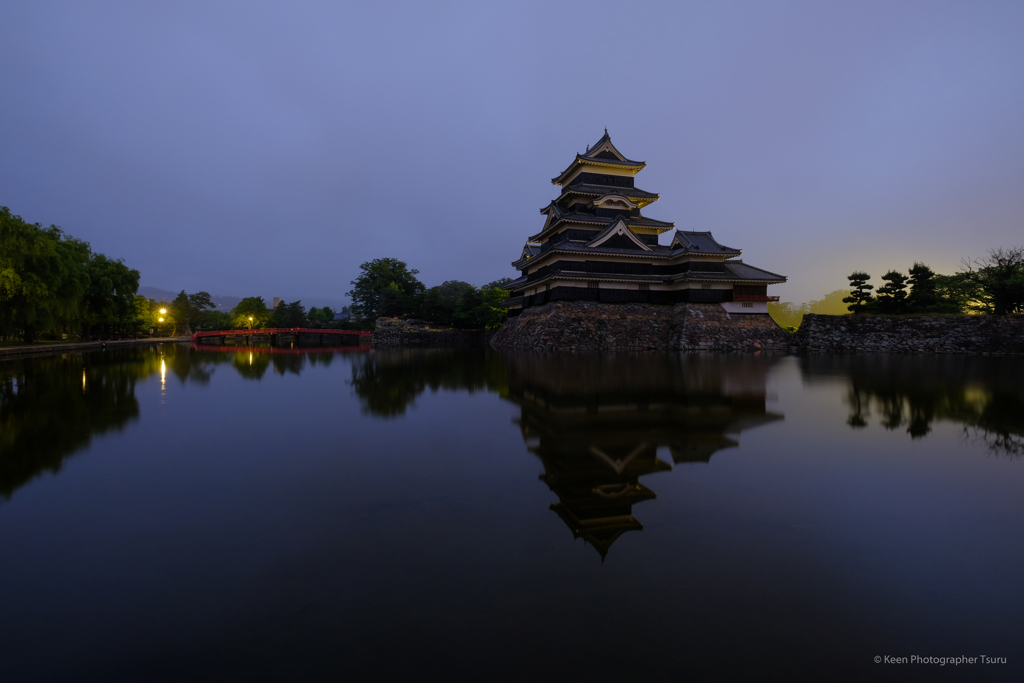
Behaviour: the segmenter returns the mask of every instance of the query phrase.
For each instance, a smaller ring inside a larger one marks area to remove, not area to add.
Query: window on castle
[[[752,303],[745,302],[741,304],[743,308],[753,308],[753,303]]]
[[[701,285],[702,289],[708,290],[712,289],[712,285],[707,283]]]
[[[598,281],[588,281],[587,284],[588,288],[594,289],[598,289],[599,285]]]

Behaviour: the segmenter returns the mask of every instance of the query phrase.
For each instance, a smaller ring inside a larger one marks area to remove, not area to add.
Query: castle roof
[[[606,128],[604,135],[584,154],[577,154],[575,160],[560,174],[551,180],[554,185],[561,185],[569,175],[581,165],[617,168],[629,170],[634,175],[646,166],[646,162],[630,160],[620,153],[611,142]]]
[[[673,247],[677,246],[686,251],[699,253],[718,254],[732,254],[739,255],[741,250],[722,245],[715,240],[710,231],[702,232],[677,230],[674,236],[672,243]]]
[[[659,194],[642,190],[637,188],[616,187],[612,188],[606,186],[587,183],[578,183],[564,187],[560,199],[565,196],[571,194],[576,194],[592,196],[600,196],[611,193],[620,194],[634,201],[641,200],[647,200],[656,201],[660,196]]]
[[[671,229],[675,224],[671,222],[667,222],[640,216],[606,217],[596,216],[592,214],[575,212],[565,212],[555,205],[549,207],[553,214],[540,233],[530,237],[528,241],[538,241],[543,237],[551,235],[555,228],[564,223],[572,223],[604,228],[619,220],[623,220],[632,228],[649,228],[664,231]]]

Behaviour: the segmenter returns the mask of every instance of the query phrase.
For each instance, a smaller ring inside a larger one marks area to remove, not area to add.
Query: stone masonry
[[[489,331],[477,330],[433,329],[426,327],[412,325],[405,321],[393,318],[378,318],[370,343],[374,346],[404,346],[466,348],[485,345],[494,333]]]
[[[686,351],[788,351],[790,338],[767,314],[729,314],[718,304],[679,303],[671,306],[636,303],[619,304],[575,301],[557,301],[540,306],[528,308],[520,315],[507,321],[490,342],[497,349],[536,350],[663,350]]]
[[[793,350],[802,352],[849,353],[853,352],[913,354],[968,354],[979,355],[1024,354],[1024,316],[837,316],[806,314],[793,340]]]

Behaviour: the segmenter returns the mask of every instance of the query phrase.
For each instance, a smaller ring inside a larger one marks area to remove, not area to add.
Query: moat
[[[181,344],[0,361],[0,648],[5,680],[338,680],[442,677],[452,680],[756,680],[776,671],[807,680],[1004,680],[1024,673],[1019,628],[1024,599],[1024,358],[965,356],[789,356],[661,353],[539,354],[433,349],[217,348]],[[1006,657],[1001,665],[896,667],[874,664],[874,656],[959,656]]]

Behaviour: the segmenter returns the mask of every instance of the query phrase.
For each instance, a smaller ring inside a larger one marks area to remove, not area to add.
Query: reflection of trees
[[[521,406],[520,425],[525,442],[545,467],[541,478],[560,499],[551,507],[577,537],[594,546],[603,559],[616,539],[625,532],[644,528],[632,514],[632,505],[657,497],[638,478],[672,468],[657,456],[659,447],[666,447],[674,463],[708,462],[717,451],[739,445],[730,435],[782,417],[766,412],[764,381],[774,360],[733,356],[673,356],[663,355],[567,356],[508,356],[508,398]]]
[[[58,472],[66,458],[88,445],[93,435],[124,427],[139,416],[139,406],[135,396],[135,382],[165,370],[169,377],[175,377],[182,383],[208,384],[217,365],[233,366],[244,378],[260,379],[273,362],[275,372],[299,372],[307,359],[311,365],[329,365],[336,353],[320,349],[275,355],[265,348],[218,350],[215,346],[209,351],[181,345],[164,345],[157,348],[137,348],[16,360],[0,363],[0,497],[9,497],[14,491],[45,471]]]
[[[241,346],[221,346],[193,344],[191,348],[193,354],[202,359],[202,372],[195,363],[192,363],[190,379],[203,381],[204,373],[208,382],[209,372],[206,367],[225,363],[231,366],[245,379],[261,380],[271,366],[275,374],[300,374],[306,365],[328,367],[337,354],[365,350],[369,347],[330,347],[330,351],[322,348],[284,347],[277,347],[265,345]]]
[[[139,408],[134,392],[136,381],[159,371],[160,358],[149,351],[137,350],[94,353],[13,361],[0,365],[0,496],[9,498],[15,490],[45,471],[58,472],[65,459],[88,444],[92,436],[123,427],[138,416]]]
[[[850,410],[848,424],[852,427],[866,426],[873,409],[878,415],[880,425],[889,430],[905,428],[913,440],[929,434],[934,420],[946,420],[962,424],[965,436],[982,442],[993,452],[1018,456],[1024,454],[1024,387],[1019,380],[1021,360],[1009,357],[923,356],[837,356],[833,357],[806,357],[802,362],[804,377],[811,382],[817,377],[838,376],[849,380],[847,400]]]
[[[477,391],[484,390],[504,393],[506,384],[506,368],[500,357],[495,354],[468,350],[442,349],[379,349],[353,364],[351,385],[362,401],[363,412],[380,417],[393,417],[402,415],[421,393],[427,389],[435,392],[441,389]]]

